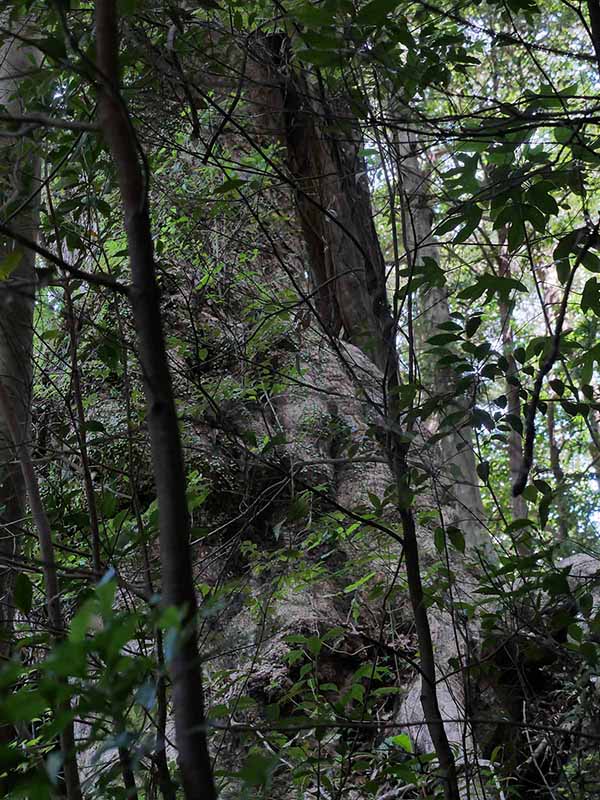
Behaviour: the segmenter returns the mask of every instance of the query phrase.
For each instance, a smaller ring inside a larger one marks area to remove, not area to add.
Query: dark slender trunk
[[[71,376],[76,412],[76,426],[82,465],[86,501],[90,523],[92,563],[97,579],[102,575],[103,567],[101,553],[99,518],[88,454],[85,413],[84,409],[77,345],[76,321],[70,289],[68,284],[65,291],[67,307],[70,342],[71,366]]]
[[[502,330],[502,336],[503,354],[508,364],[506,375],[505,391],[507,401],[506,410],[518,428],[517,421],[522,419],[518,380],[516,376],[517,369],[515,360],[513,355],[514,345],[511,322],[512,310],[508,303],[500,302],[500,318]],[[512,426],[508,435],[508,454],[511,485],[515,482],[519,474],[523,456],[522,439],[521,433]],[[511,497],[511,507],[513,519],[525,518],[527,514],[527,504],[523,496]]]
[[[171,777],[166,755],[167,696],[166,689],[166,681],[164,675],[164,655],[162,635],[158,629],[156,635],[156,650],[159,672],[156,690],[156,728],[154,760],[157,780],[163,800],[176,800],[176,789]]]
[[[158,667],[157,672],[156,694],[155,747],[152,756],[157,782],[164,800],[176,800],[176,787],[172,780],[166,756],[166,729],[168,713],[167,690],[165,674],[164,651],[161,629],[157,627],[155,631],[155,653]],[[154,596],[155,591],[150,559],[147,545],[136,476],[133,437],[134,432],[132,419],[131,390],[127,349],[123,348],[122,364],[123,368],[123,385],[127,424],[129,481],[134,512],[141,541],[144,561],[144,582],[148,598]],[[115,298],[115,312],[122,340],[125,341],[125,332],[118,302]]]
[[[111,153],[118,179],[124,213],[133,285],[131,297],[145,388],[154,473],[158,500],[163,604],[178,608],[182,615],[182,629],[179,645],[169,664],[173,688],[173,703],[179,759],[185,796],[189,800],[213,800],[215,793],[206,736],[201,667],[195,626],[196,600],[189,543],[190,522],[187,510],[185,471],[178,423],[162,327],[148,205],[148,173],[142,168],[140,148],[125,106],[119,93],[118,24],[115,0],[96,0],[97,65],[100,73],[99,120]]]
[[[590,22],[592,43],[594,48],[599,71],[600,73],[600,0],[587,0],[587,5]]]
[[[67,277],[64,292],[69,333],[71,372],[71,384],[75,403],[76,415],[73,421],[79,443],[83,474],[84,488],[90,524],[92,563],[96,579],[102,575],[102,567],[99,518],[88,454],[85,411],[84,409],[78,353],[78,346],[77,323],[70,285]],[[53,222],[56,239],[61,257],[65,255],[60,229],[56,218],[49,184],[46,184],[46,194],[49,212]]]
[[[418,545],[413,514],[411,510],[401,510],[401,515],[404,544],[404,552],[411,605],[413,612],[419,645],[421,676],[421,703],[424,715],[439,763],[444,787],[445,800],[459,800],[460,796],[455,760],[445,730],[438,703],[436,687],[436,667],[428,616],[424,600],[420,569]],[[397,476],[406,474],[406,464],[396,463],[394,470]],[[404,481],[400,477],[399,492],[405,491]]]
[[[387,300],[384,259],[374,225],[369,187],[364,168],[358,157],[358,141],[353,135],[353,119],[342,109],[337,118],[346,116],[345,136],[336,138],[332,121],[328,118],[327,101],[321,92],[317,101],[304,75],[295,73],[288,63],[287,71],[279,69],[290,45],[284,36],[274,35],[258,42],[264,49],[262,63],[267,72],[258,76],[270,89],[268,100],[262,99],[280,120],[275,125],[286,146],[288,167],[295,181],[297,206],[308,251],[313,280],[319,292],[318,312],[332,334],[338,334],[343,326],[345,337],[361,348],[383,370],[386,391],[385,424],[388,432],[386,448],[390,465],[401,496],[409,494],[406,446],[402,439],[402,422],[399,407],[399,381],[396,346],[396,325]],[[421,666],[424,677],[421,699],[423,710],[444,781],[445,796],[449,800],[458,800],[459,794],[455,763],[437,701],[433,647],[421,582],[418,547],[411,503],[400,509],[403,526],[407,574],[416,627],[420,642]]]
[[[547,409],[546,416],[551,469],[555,483],[557,495],[557,508],[559,517],[557,530],[554,538],[559,542],[565,542],[568,538],[569,525],[568,522],[568,511],[564,494],[564,473],[561,466],[560,455],[560,449],[556,437],[555,414],[555,403],[550,402]]]
[[[600,490],[600,421],[597,409],[591,408],[587,420],[589,427],[590,434],[589,453],[592,460],[592,468],[596,476],[596,482]]]
[[[508,454],[510,481],[511,487],[517,481],[523,460],[523,446],[522,435],[519,429],[519,421],[522,425],[522,416],[521,401],[519,393],[520,387],[517,377],[517,365],[513,354],[514,350],[514,341],[512,319],[513,306],[508,302],[501,301],[499,306],[502,344],[502,351],[508,365],[506,372],[505,392],[507,401],[506,410],[510,418],[510,430],[507,437],[508,441]],[[499,233],[499,242],[498,263],[500,276],[511,278],[511,261],[506,246],[507,233],[506,228],[502,228]],[[526,499],[521,495],[515,496],[511,494],[511,508],[513,520],[526,518],[528,512]],[[518,553],[525,555],[529,552],[529,548],[523,540],[517,539],[515,545]]]
[[[549,402],[546,414],[546,427],[547,431],[551,470],[555,482],[556,502],[559,518],[558,527],[555,533],[555,541],[562,542],[568,538],[569,524],[569,516],[567,498],[565,493],[564,474],[561,464],[560,451],[556,430],[555,402]],[[551,335],[558,315],[561,301],[560,293],[556,287],[556,277],[552,285],[553,276],[545,269],[541,274],[543,285],[542,299],[544,307],[544,314],[549,335]]]
[[[127,800],[138,800],[137,788],[131,762],[130,752],[128,748],[120,747],[118,749],[119,760],[121,767],[121,772],[126,793]]]

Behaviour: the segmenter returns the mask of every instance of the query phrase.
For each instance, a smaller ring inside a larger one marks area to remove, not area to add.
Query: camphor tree
[[[597,319],[600,315],[597,99],[600,31],[597,5],[511,0],[466,3],[322,0],[283,3],[7,0],[0,15],[0,245],[0,573],[2,637],[0,779],[6,797],[203,798],[598,797],[598,458]]]

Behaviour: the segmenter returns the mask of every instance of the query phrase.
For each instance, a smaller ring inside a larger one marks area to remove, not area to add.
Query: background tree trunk
[[[442,483],[448,487],[454,509],[453,519],[448,520],[462,529],[468,543],[480,547],[488,544],[481,524],[485,518],[476,466],[473,431],[469,419],[473,398],[463,395],[457,397],[450,370],[436,366],[431,367],[426,362],[427,339],[441,330],[440,326],[451,320],[446,286],[427,285],[418,290],[415,329],[416,349],[420,356],[421,379],[434,396],[446,398],[451,410],[465,411],[463,421],[452,428],[440,442],[440,460],[432,468],[442,476]],[[419,156],[419,143],[414,134],[405,131],[396,137],[399,186],[402,198],[403,236],[409,271],[414,274],[431,258],[439,267],[440,259],[439,248],[432,235],[434,214],[431,207],[429,177]]]
[[[34,269],[35,257],[32,252],[16,246],[12,240],[0,236],[0,379],[9,397],[24,441],[29,440],[30,410],[32,379],[33,312],[36,279]],[[25,505],[25,488],[6,421],[2,417],[0,424],[0,655],[5,658],[10,651],[10,640],[13,622],[13,589],[15,574],[13,567],[4,560],[12,560],[19,552]],[[34,241],[37,237],[39,216],[37,194],[39,175],[39,158],[30,139],[24,137],[19,139],[0,138],[0,160],[3,166],[0,176],[0,212],[3,218],[12,215],[11,226],[16,232]],[[22,114],[25,110],[19,87],[22,77],[38,65],[39,52],[6,35],[0,51],[0,103],[8,114]],[[2,23],[11,24],[16,31],[16,24],[3,19]]]
[[[567,540],[569,536],[570,516],[565,484],[565,477],[561,462],[561,449],[556,429],[555,398],[548,405],[545,417],[551,471],[555,482],[556,500],[558,515],[558,526],[555,531],[554,539],[559,543]],[[560,292],[557,288],[557,277],[547,269],[541,271],[541,277],[543,288],[542,294],[544,309],[543,309],[548,335],[551,336],[561,302]]]

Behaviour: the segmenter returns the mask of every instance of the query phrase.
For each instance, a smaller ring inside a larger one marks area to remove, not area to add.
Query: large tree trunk
[[[389,351],[385,343],[390,334],[387,313],[385,266],[374,225],[366,168],[359,154],[361,141],[351,116],[343,105],[332,110],[323,94],[316,95],[302,72],[297,71],[288,63],[289,41],[285,35],[274,34],[255,39],[247,74],[251,87],[248,94],[259,110],[268,109],[268,114],[255,114],[258,135],[273,134],[285,145],[288,169],[294,185],[296,205],[306,247],[314,291],[314,304],[321,322],[330,334],[342,337],[357,346],[384,371],[388,366]]]
[[[35,287],[34,254],[15,245],[12,240],[0,236],[0,379],[8,394],[24,440],[28,440],[32,378],[33,315]],[[10,433],[4,418],[0,421],[0,657],[6,657],[9,651],[13,619],[14,558],[19,553],[25,502],[25,490],[18,461],[15,457]],[[11,225],[14,230],[29,239],[36,240],[38,225],[38,206],[35,194],[38,181],[39,161],[30,138],[0,138],[0,213],[3,218],[13,213]],[[19,79],[36,65],[38,52],[7,35],[0,50],[0,103],[8,114],[20,115],[25,111],[19,92]]]
[[[459,794],[455,761],[438,699],[438,681],[434,648],[421,580],[419,547],[412,503],[404,500],[411,495],[407,440],[402,434],[398,366],[395,335],[396,324],[387,301],[385,263],[373,220],[370,192],[364,166],[358,155],[360,138],[355,135],[357,126],[343,107],[337,109],[335,126],[323,91],[316,100],[304,75],[293,71],[287,59],[289,42],[286,36],[272,35],[257,40],[254,56],[255,70],[249,73],[261,87],[260,100],[275,117],[274,128],[286,147],[288,168],[294,183],[297,208],[309,256],[309,263],[317,297],[317,311],[321,322],[332,336],[344,335],[382,369],[385,400],[382,413],[386,435],[386,452],[398,492],[409,594],[419,640],[421,672],[415,684],[419,702],[418,719],[425,718],[428,740],[438,759],[446,800],[458,800]]]

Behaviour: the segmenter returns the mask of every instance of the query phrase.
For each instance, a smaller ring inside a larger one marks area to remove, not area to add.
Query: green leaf
[[[8,278],[20,264],[24,253],[20,250],[14,250],[6,256],[0,263],[0,281]]]
[[[552,500],[552,495],[545,494],[540,502],[538,507],[538,511],[540,523],[540,527],[544,529],[547,523],[549,515],[549,511]]]
[[[254,787],[266,786],[269,782],[272,774],[278,762],[278,758],[271,756],[266,756],[259,753],[251,753],[247,758],[244,765],[238,774],[238,777],[247,784]]]
[[[581,262],[586,268],[588,270],[595,273],[600,273],[600,259],[593,253],[588,250],[587,252],[582,252],[580,258],[581,258]]]
[[[50,37],[36,42],[40,50],[46,54],[52,59],[56,61],[60,61],[67,58],[67,54],[63,38],[55,37]]]
[[[488,482],[490,470],[490,466],[489,462],[484,461],[476,465],[476,470],[478,475],[483,482],[486,483]]]
[[[237,178],[228,178],[218,187],[214,191],[215,194],[222,194],[230,192],[235,190],[244,185],[246,182],[245,180]]]
[[[24,689],[9,696],[0,707],[0,716],[4,722],[14,723],[17,722],[30,722],[44,713],[48,706],[48,703],[39,690],[28,690]]]
[[[19,572],[16,578],[13,598],[15,606],[25,615],[29,614],[32,608],[33,592],[33,586],[28,576],[23,572]]]
[[[448,218],[437,227],[435,232],[437,236],[441,236],[457,227],[466,219],[461,215]]]
[[[556,141],[560,144],[569,144],[576,140],[577,133],[574,129],[567,127],[554,127],[554,137]]]
[[[507,527],[506,530],[507,533],[511,533],[531,527],[537,527],[536,523],[531,520],[527,518],[519,518],[510,523]]]
[[[441,334],[437,334],[427,339],[428,344],[436,346],[441,346],[458,340],[460,337],[455,334],[447,333],[443,333]]]
[[[307,496],[304,494],[298,494],[292,501],[287,512],[287,520],[291,522],[300,520],[308,514],[309,510],[309,504]]]
[[[85,428],[86,432],[102,432],[102,433],[106,432],[106,428],[105,428],[104,424],[97,420],[88,420],[85,424]]]
[[[354,582],[348,585],[344,589],[344,593],[349,593],[354,591],[358,588],[365,584],[369,581],[377,574],[373,571]]]
[[[307,48],[298,51],[297,55],[299,59],[307,63],[313,64],[317,66],[334,66],[340,63],[345,57],[345,53],[338,50],[325,50],[313,48]]]
[[[458,244],[466,241],[478,226],[482,216],[482,209],[477,206],[472,206],[469,210],[467,223],[465,225],[454,237],[453,243]]]
[[[95,609],[95,603],[93,599],[90,599],[85,602],[72,619],[69,635],[69,641],[74,643],[84,641]]]
[[[443,553],[445,549],[445,534],[444,530],[441,526],[437,526],[434,532],[434,545],[438,553]]]
[[[533,485],[529,485],[524,489],[522,493],[522,497],[526,500],[530,502],[536,502],[538,495],[537,489]]]
[[[465,539],[463,534],[461,530],[454,526],[447,526],[447,534],[450,541],[453,547],[460,552],[463,553],[465,552]]]
[[[569,277],[571,270],[570,264],[568,259],[562,259],[556,262],[556,266],[557,276],[561,284],[564,285],[567,281]]]
[[[481,314],[476,314],[469,317],[466,323],[465,328],[466,337],[470,338],[476,333],[480,326],[483,318]]]
[[[508,237],[508,247],[510,251],[514,251],[525,241],[526,237],[525,227],[523,222],[519,221],[512,224],[509,230]]]
[[[133,16],[137,9],[138,4],[138,0],[117,0],[117,5],[118,11],[121,16]]]
[[[552,572],[544,577],[543,584],[544,588],[553,596],[567,595],[571,594],[567,578],[564,572]]]
[[[378,25],[382,23],[386,20],[388,14],[394,11],[400,4],[401,0],[372,0],[364,6],[356,17],[356,23],[359,25]]]
[[[459,293],[459,298],[469,300],[475,300],[485,293],[486,293],[485,303],[489,303],[496,293],[502,300],[508,301],[511,291],[518,291],[527,292],[526,286],[521,282],[513,278],[496,276],[489,274],[478,277],[474,284],[468,287]]]
[[[404,733],[389,737],[388,742],[400,748],[409,753],[413,752],[412,748],[412,744],[410,738],[407,734]]]

